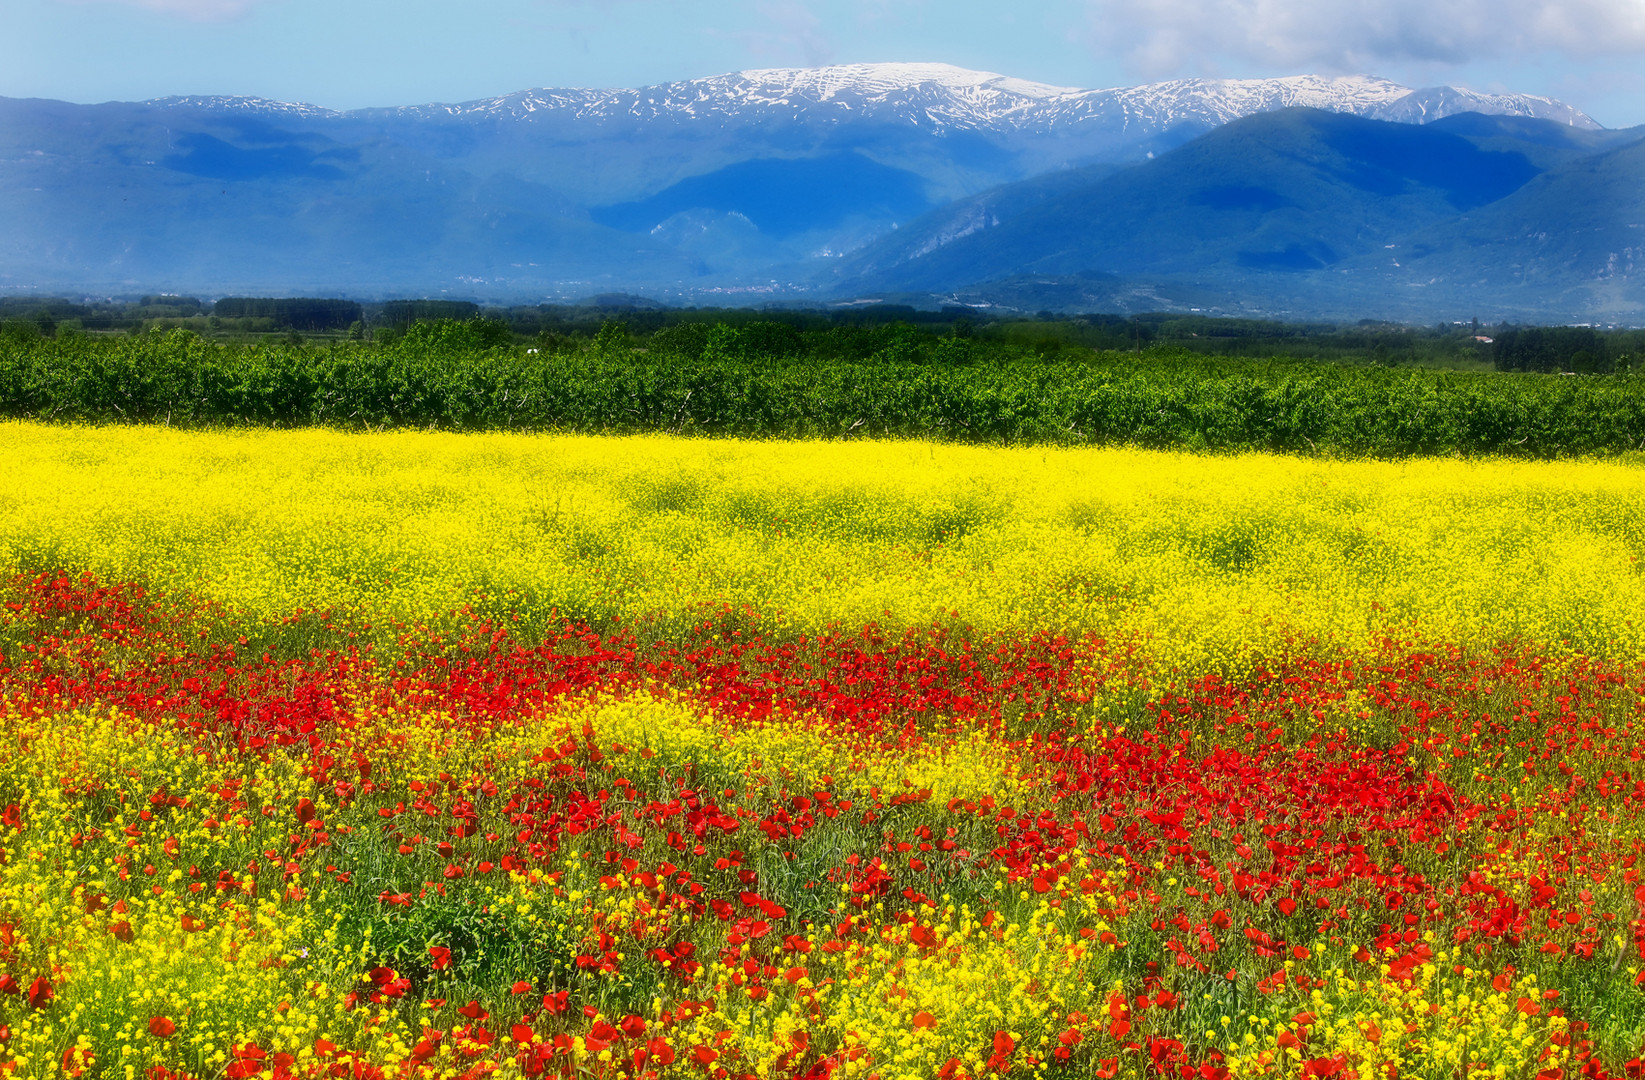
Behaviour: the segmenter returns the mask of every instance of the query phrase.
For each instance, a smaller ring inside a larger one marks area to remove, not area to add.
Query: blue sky
[[[605,0],[0,0],[7,47],[0,73],[0,95],[88,102],[182,94],[249,94],[338,108],[468,100],[534,87],[644,85],[747,68],[897,60],[946,62],[1060,85],[1093,88],[1188,76],[1256,77],[1310,72],[1378,74],[1413,85],[1455,84],[1486,91],[1515,90],[1562,98],[1612,128],[1645,122],[1645,0],[1043,0],[1025,5],[1003,0]]]

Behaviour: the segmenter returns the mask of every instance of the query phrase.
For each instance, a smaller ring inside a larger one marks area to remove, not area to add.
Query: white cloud
[[[241,17],[257,7],[278,0],[68,0],[73,3],[82,4],[96,2],[113,3],[200,22],[223,21]]]
[[[1363,3],[1314,0],[1088,0],[1088,19],[1080,36],[1098,53],[1120,56],[1135,72],[1150,77],[1216,72],[1222,62],[1256,63],[1273,69],[1351,72],[1370,71],[1389,64],[1456,64],[1486,58],[1555,55],[1577,58],[1606,54],[1645,53],[1645,3],[1637,0],[1372,0]]]

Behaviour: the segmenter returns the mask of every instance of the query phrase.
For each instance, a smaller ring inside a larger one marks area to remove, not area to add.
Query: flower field
[[[1098,450],[421,434],[199,433],[0,424],[0,1063],[12,1076],[168,1080],[455,1077],[1365,1077],[1645,1077],[1645,627],[1645,474],[1636,463],[1374,462]]]

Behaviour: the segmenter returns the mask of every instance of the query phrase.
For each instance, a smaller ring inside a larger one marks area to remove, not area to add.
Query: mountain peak
[[[1409,88],[1384,78],[1370,75],[1332,76],[1301,74],[1292,76],[1252,79],[1225,79],[1191,78],[1113,89],[1102,93],[1160,98],[1191,98],[1216,99],[1243,104],[1254,111],[1277,107],[1325,107],[1345,102],[1382,103],[1394,101],[1411,92]]]
[[[328,118],[343,115],[337,111],[310,104],[282,102],[254,96],[214,95],[175,95],[145,101],[141,104],[159,108],[181,109],[266,115],[278,115],[302,118]]]
[[[1467,112],[1531,117],[1552,120],[1580,129],[1599,130],[1601,126],[1579,110],[1562,102],[1542,96],[1519,94],[1484,94],[1462,88],[1443,86],[1415,90],[1390,105],[1381,118],[1399,122],[1424,123]]]
[[[984,89],[1034,99],[1048,99],[1083,93],[1080,89],[1054,86],[946,64],[909,62],[905,63],[866,63],[807,68],[749,69],[730,75],[761,87],[784,88],[822,100],[828,100],[842,93],[889,93],[914,87],[932,87],[961,92]]]
[[[1188,122],[1216,125],[1257,113],[1292,107],[1308,107],[1404,123],[1427,123],[1462,111],[1549,119],[1586,129],[1598,129],[1599,125],[1574,107],[1548,98],[1519,94],[1486,94],[1450,86],[1418,90],[1373,75],[1329,76],[1307,74],[1265,79],[1185,79],[1084,93],[1081,99],[1123,112],[1130,119],[1166,124]]]
[[[1578,110],[1551,99],[1519,94],[1487,94],[1451,87],[1417,90],[1373,75],[1327,76],[1309,74],[1263,79],[1183,79],[1128,87],[1085,89],[1046,84],[942,63],[901,62],[834,65],[821,67],[753,69],[645,87],[624,89],[539,89],[453,105],[429,105],[396,111],[403,113],[526,117],[535,114],[613,120],[725,121],[768,114],[809,117],[831,123],[852,116],[872,116],[919,125],[933,131],[995,129],[1046,131],[1098,123],[1213,126],[1255,113],[1300,106],[1410,123],[1424,123],[1463,111],[1538,117],[1586,128],[1600,127]]]
[[[1213,126],[1258,112],[1300,106],[1409,123],[1424,123],[1467,111],[1551,119],[1577,128],[1598,129],[1599,125],[1577,109],[1553,99],[1525,94],[1486,94],[1452,86],[1415,90],[1376,75],[1328,76],[1309,74],[1263,79],[1185,79],[1109,89],[1074,89],[931,61],[831,65],[822,67],[753,69],[638,88],[543,88],[452,104],[441,103],[340,113],[312,105],[233,96],[177,96],[145,102],[150,106],[304,118],[377,115],[479,117],[526,119],[725,121],[765,114],[806,115],[832,123],[850,116],[879,116],[939,131],[961,129],[1062,130],[1091,123]]]

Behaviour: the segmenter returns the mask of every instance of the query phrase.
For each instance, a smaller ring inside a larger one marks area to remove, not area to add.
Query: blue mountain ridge
[[[1043,306],[1068,293],[1124,308],[1127,290],[1148,307],[1175,290],[1198,304],[1274,312],[1424,318],[1475,309],[1503,317],[1630,318],[1645,316],[1645,195],[1645,130],[1577,133],[1547,121],[1463,114],[1420,128],[1303,108],[1239,119],[1147,163],[1053,187],[1043,179],[1009,185],[937,211],[843,259],[834,274],[841,290],[872,294],[928,294],[954,302],[1034,304],[1037,280]]]
[[[1468,251],[1503,251],[1513,236],[1563,236],[1561,201],[1588,199],[1577,164],[1633,141],[1554,101],[1408,89],[1370,78],[1177,83],[1112,91],[1073,91],[936,65],[864,65],[749,73],[632,91],[534,91],[478,103],[342,112],[247,99],[183,99],[92,105],[0,97],[0,290],[470,296],[487,300],[554,299],[616,289],[684,299],[757,287],[769,296],[799,300],[895,293],[941,299],[1009,280],[1013,303],[1034,303],[1032,277],[1064,300],[1130,293],[1162,302],[1353,304],[1358,284],[1439,268],[1438,281],[1398,285],[1416,310],[1469,278]],[[1617,206],[1561,264],[1547,243],[1507,291],[1528,309],[1627,311],[1634,300],[1628,155],[1593,174],[1594,196]],[[1283,106],[1322,101],[1336,112]],[[1411,245],[1397,267],[1383,254]],[[1581,275],[1609,274],[1602,289]]]

